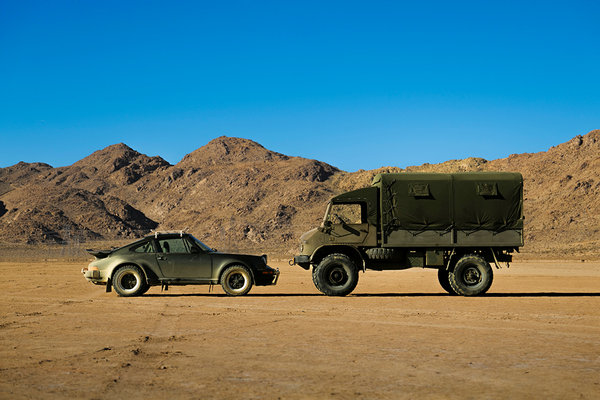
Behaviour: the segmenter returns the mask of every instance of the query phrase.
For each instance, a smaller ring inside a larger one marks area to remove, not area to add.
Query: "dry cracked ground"
[[[207,286],[172,287],[167,293],[154,288],[141,298],[120,298],[86,282],[78,271],[84,263],[52,262],[0,262],[4,286],[0,296],[0,398],[13,399],[29,398],[136,399],[155,398],[340,399],[600,399],[600,262],[521,262],[497,271],[491,291],[485,297],[468,298],[445,295],[437,284],[435,271],[419,269],[361,274],[355,294],[340,299],[321,296],[312,285],[310,273],[282,262],[272,263],[283,271],[276,287],[253,288],[248,296],[237,298],[226,297],[218,286],[210,292]]]

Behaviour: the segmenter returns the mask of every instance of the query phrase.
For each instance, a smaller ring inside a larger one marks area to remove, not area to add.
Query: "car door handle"
[[[167,258],[162,256],[157,256],[157,259],[160,260],[167,260]]]

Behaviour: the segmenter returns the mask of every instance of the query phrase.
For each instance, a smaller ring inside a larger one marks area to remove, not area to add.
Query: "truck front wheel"
[[[315,267],[312,274],[314,283],[317,289],[326,295],[331,296],[345,296],[351,293],[355,288],[358,282],[358,270],[352,259],[344,254],[336,253],[327,256]]]
[[[471,254],[465,256],[458,260],[453,270],[449,275],[449,282],[451,287],[457,294],[465,296],[475,296],[483,294],[490,288],[493,278],[493,273],[489,264],[481,255]]]

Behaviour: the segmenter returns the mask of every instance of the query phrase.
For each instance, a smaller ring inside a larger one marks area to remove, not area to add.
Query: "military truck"
[[[344,296],[350,294],[358,284],[358,270],[399,270],[416,267],[437,269],[439,282],[444,290],[453,295],[473,296],[485,294],[493,280],[492,262],[497,268],[503,263],[511,263],[513,253],[523,246],[523,179],[521,173],[499,172],[473,172],[469,173],[391,173],[375,175],[371,186],[341,194],[332,198],[328,205],[322,225],[301,235],[300,254],[290,262],[308,270],[312,267],[313,283],[322,293],[332,296]]]

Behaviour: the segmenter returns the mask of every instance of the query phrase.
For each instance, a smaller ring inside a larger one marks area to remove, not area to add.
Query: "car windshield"
[[[198,239],[191,235],[188,236],[204,251],[209,252],[213,252],[214,250],[210,247],[205,244]]]

